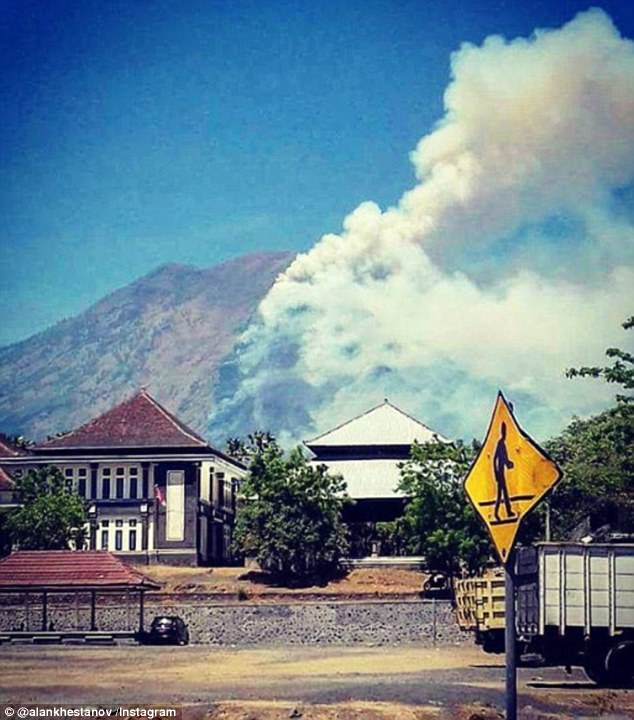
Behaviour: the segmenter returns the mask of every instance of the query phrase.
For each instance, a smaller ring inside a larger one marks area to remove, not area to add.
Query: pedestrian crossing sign
[[[487,526],[494,545],[502,563],[506,564],[515,542],[521,521],[561,479],[563,473],[557,465],[519,425],[514,416],[512,408],[499,391],[484,443],[464,482],[464,489],[475,510]]]

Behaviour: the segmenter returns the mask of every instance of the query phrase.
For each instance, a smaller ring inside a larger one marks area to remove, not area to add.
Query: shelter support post
[[[42,615],[41,630],[46,632],[48,624],[48,596],[46,591],[42,591]]]
[[[139,633],[142,634],[144,630],[144,591],[140,589],[139,594]]]
[[[97,629],[96,626],[96,591],[92,589],[91,594],[91,610],[90,627],[91,631],[95,631]]]

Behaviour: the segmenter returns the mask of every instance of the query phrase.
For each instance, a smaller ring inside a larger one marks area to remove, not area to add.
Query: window
[[[111,471],[109,467],[100,467],[101,485],[101,490],[100,497],[104,499],[110,499],[110,481]]]
[[[107,519],[105,519],[101,521],[101,523],[102,527],[107,528],[109,525],[109,520]]]
[[[218,473],[218,482],[219,502],[221,507],[230,508],[232,507],[232,493],[231,482],[226,480],[224,473]]]
[[[123,540],[123,531],[119,529],[115,531],[115,551],[120,551],[122,550]]]
[[[115,526],[118,527],[123,527],[123,520],[121,519],[117,519],[115,522]]]
[[[129,530],[128,539],[128,549],[135,552],[137,543],[137,532],[136,528],[137,524],[137,520],[133,518],[128,521]]]
[[[65,480],[65,485],[68,490],[73,490],[73,479],[74,473],[73,468],[65,468],[63,473]]]
[[[77,493],[82,497],[87,498],[87,480],[88,474],[87,470],[84,466],[83,468],[77,468]]]
[[[137,467],[129,467],[129,497],[133,499],[138,499],[138,476],[139,472]]]
[[[214,494],[213,490],[214,472],[214,467],[210,465],[209,469],[208,476],[205,481],[203,492],[203,499],[207,500],[208,502],[213,503],[213,498]]]
[[[101,497],[105,499],[115,498],[119,500],[129,498],[138,499],[138,484],[139,470],[138,466],[121,465],[114,467],[105,466],[100,468],[101,486]]]
[[[101,531],[101,549],[104,550],[108,550],[109,538],[109,533],[107,529],[105,529]]]
[[[222,507],[224,503],[224,473],[220,472],[216,473],[215,494],[215,503],[217,507]]]

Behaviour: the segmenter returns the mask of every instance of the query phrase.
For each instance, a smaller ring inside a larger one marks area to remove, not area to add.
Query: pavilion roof
[[[99,551],[44,550],[38,551],[17,551],[0,561],[0,592],[37,590],[128,589],[143,590],[158,589],[160,586],[109,552]]]
[[[386,399],[384,402],[322,434],[310,440],[305,441],[305,445],[310,448],[377,446],[410,446],[415,441],[422,443],[445,439],[427,426],[398,408]]]

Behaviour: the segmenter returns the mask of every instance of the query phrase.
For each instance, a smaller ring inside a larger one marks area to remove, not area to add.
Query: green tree
[[[573,527],[589,516],[594,526],[609,522],[634,531],[634,394],[634,356],[629,352],[616,348],[608,348],[605,353],[612,363],[602,366],[587,366],[565,370],[568,378],[601,378],[607,382],[619,386],[615,407],[584,420],[575,417],[565,430],[546,444],[546,448],[564,471],[564,480],[553,494],[551,501],[553,537],[566,539]],[[634,316],[622,323],[625,330],[634,329]]]
[[[15,498],[21,506],[11,511],[7,519],[7,529],[14,542],[22,550],[37,550],[66,549],[72,544],[77,548],[83,547],[85,537],[86,510],[84,500],[72,490],[70,483],[56,467],[43,467],[36,470],[30,470],[14,480]]]
[[[475,443],[469,447],[460,442],[450,443],[438,441],[424,444],[415,443],[412,447],[410,459],[401,465],[400,490],[411,499],[406,506],[404,516],[396,521],[396,533],[410,554],[424,554],[429,570],[445,572],[450,576],[456,576],[464,570],[472,574],[483,568],[491,552],[491,545],[485,528],[467,500],[463,487],[463,481],[474,458],[477,448]]]
[[[628,394],[617,393],[616,399],[618,404],[630,411],[634,405],[634,368],[634,356],[629,352],[616,348],[607,348],[605,355],[613,360],[612,364],[601,367],[597,366],[589,366],[578,368],[569,368],[566,372],[566,376],[570,378],[583,377],[602,378],[609,383],[620,385]],[[630,316],[621,326],[628,331],[634,327],[634,316]]]
[[[567,369],[566,376],[570,378],[586,377],[600,378],[621,388],[616,397],[616,406],[586,420],[575,418],[565,430],[546,444],[546,448],[564,470],[564,480],[553,494],[551,502],[554,537],[565,538],[573,527],[588,516],[595,526],[607,522],[614,523],[629,531],[634,531],[634,394],[634,356],[629,352],[616,348],[607,348],[606,355],[613,362],[604,366],[591,366]],[[634,329],[634,315],[622,324],[625,330]]]
[[[269,438],[268,442],[252,455],[248,475],[242,486],[243,502],[238,512],[235,535],[235,544],[238,551],[256,558],[261,567],[283,581],[332,576],[339,570],[340,561],[347,551],[347,532],[342,520],[342,509],[346,501],[344,480],[339,476],[329,475],[325,466],[312,466],[298,447],[286,456],[274,439]]]
[[[225,450],[228,455],[243,463],[249,464],[252,459],[255,455],[263,453],[268,446],[275,442],[275,438],[271,433],[263,431],[255,431],[248,435],[246,440],[239,437],[233,437],[228,439],[225,444]]]
[[[554,539],[566,539],[573,528],[589,516],[594,527],[610,522],[634,531],[634,426],[632,409],[618,406],[585,420],[574,419],[562,433],[545,444],[545,448],[564,470],[564,478],[551,497],[551,519]]]

